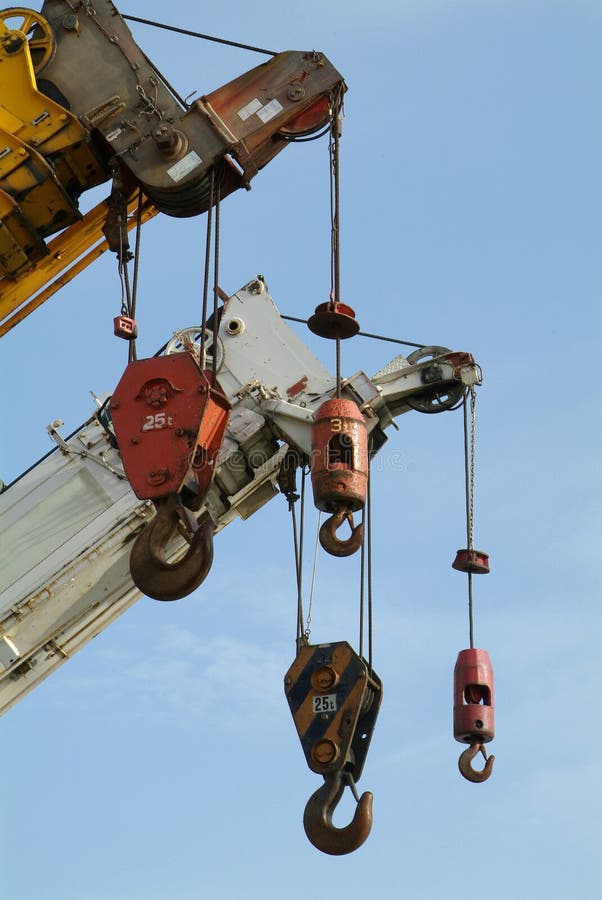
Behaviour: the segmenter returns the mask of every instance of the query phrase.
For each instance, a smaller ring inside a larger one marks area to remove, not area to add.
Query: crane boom
[[[110,0],[91,0],[75,9],[67,0],[46,0],[40,13],[20,8],[0,13],[0,307],[0,335],[7,332],[106,249],[117,252],[123,239],[123,213],[141,198],[143,222],[159,211],[174,217],[198,216],[210,206],[211,183],[221,198],[240,188],[249,189],[253,177],[295,137],[315,132],[330,121],[334,102],[345,90],[343,78],[321,52],[285,51],[189,104],[181,100],[132,37],[127,24]],[[79,202],[87,190],[113,179],[112,201],[82,218]],[[59,238],[48,244],[46,239],[62,232]]]

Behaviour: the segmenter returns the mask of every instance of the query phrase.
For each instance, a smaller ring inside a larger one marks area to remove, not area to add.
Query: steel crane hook
[[[486,781],[492,773],[495,755],[487,756],[484,744],[477,742],[470,745],[460,756],[458,762],[459,769],[464,778],[474,783],[480,783]],[[485,767],[481,770],[474,770],[471,764],[473,759],[480,751],[485,759]]]
[[[182,559],[174,563],[169,563],[165,558],[166,546],[180,519],[179,509],[184,510],[173,499],[169,498],[159,508],[156,516],[137,537],[132,548],[130,559],[130,570],[133,581],[145,595],[161,601],[172,601],[186,596],[202,583],[210,570],[213,560],[213,524],[208,517],[202,520],[194,533],[189,547]]]
[[[360,548],[363,542],[364,527],[362,522],[354,528],[353,521],[353,514],[347,507],[339,506],[330,518],[325,521],[320,528],[319,535],[320,545],[330,554],[337,557],[345,557],[353,554]],[[336,532],[346,519],[351,527],[351,536],[346,540],[342,540],[337,537]]]
[[[324,776],[325,782],[310,798],[305,808],[303,820],[306,834],[310,842],[319,850],[330,855],[343,855],[353,852],[362,845],[370,833],[373,819],[372,812],[373,794],[365,791],[359,799],[352,821],[344,828],[337,828],[332,823],[333,813],[342,796],[345,786],[345,774],[341,769]]]

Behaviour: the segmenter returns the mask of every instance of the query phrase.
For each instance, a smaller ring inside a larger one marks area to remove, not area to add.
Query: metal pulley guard
[[[286,695],[308,765],[312,771],[325,775],[333,771],[345,768],[351,772],[355,781],[360,778],[382,697],[382,684],[377,675],[369,670],[367,662],[355,652],[346,641],[302,647],[285,677]]]
[[[202,372],[189,352],[135,361],[128,365],[110,401],[110,411],[125,472],[133,490],[140,499],[157,499],[179,493],[188,476],[194,477],[199,487],[199,494],[204,495],[212,479],[214,466],[226,429],[230,406],[219,386],[208,372]]]

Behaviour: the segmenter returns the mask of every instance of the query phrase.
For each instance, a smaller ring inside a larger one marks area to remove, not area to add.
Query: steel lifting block
[[[355,311],[348,305],[335,301],[330,301],[316,306],[315,312],[308,321],[308,327],[315,334],[326,339],[346,339],[356,335],[359,331],[360,327],[355,317]]]
[[[454,736],[457,741],[470,744],[477,743],[482,744],[491,741],[494,736],[494,706],[493,671],[489,655],[486,650],[471,648],[459,652],[454,671]]]
[[[368,476],[368,436],[364,418],[354,401],[336,398],[322,404],[314,414],[314,423],[312,427],[312,449],[310,467],[315,506],[322,511],[334,512],[341,506],[353,512],[364,508]]]
[[[479,550],[459,549],[452,564],[452,568],[465,573],[478,574],[486,574],[490,572],[489,561],[489,555]]]
[[[309,768],[314,772],[324,775],[344,769],[351,772],[355,781],[360,779],[382,697],[382,683],[364,659],[357,654],[346,641],[316,645],[307,645],[301,648],[285,677],[285,688],[287,699]]]
[[[121,315],[114,318],[114,332],[115,336],[128,340],[133,340],[137,338],[137,321],[129,316]]]
[[[125,472],[132,488],[140,499],[157,499],[180,491],[191,467],[191,460],[194,456],[209,394],[207,382],[191,354],[186,352],[131,362],[127,367],[110,401],[110,411]]]

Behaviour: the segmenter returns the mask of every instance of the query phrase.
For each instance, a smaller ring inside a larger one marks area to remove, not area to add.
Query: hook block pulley
[[[156,500],[179,492],[188,476],[202,483],[203,491],[209,486],[216,454],[220,447],[228,420],[229,403],[209,373],[201,370],[189,352],[139,360],[128,365],[110,401],[110,411],[124,468],[130,485],[139,498]],[[201,474],[203,463],[206,470]]]
[[[454,710],[453,714],[454,736],[457,741],[470,744],[470,748],[461,755],[459,765],[462,775],[470,781],[477,782],[486,780],[492,772],[494,756],[487,757],[483,746],[494,738],[494,704],[493,671],[489,655],[484,649],[469,648],[459,652],[454,671]],[[485,768],[481,771],[472,769],[470,762],[478,752],[482,752],[486,760]]]
[[[342,830],[332,826],[332,813],[342,794],[346,783],[352,785],[360,778],[382,698],[382,684],[367,662],[354,651],[348,643],[344,642],[302,646],[285,677],[286,695],[309,769],[325,777],[325,785],[314,794],[307,805],[304,818],[305,830],[311,842],[323,852],[338,855],[353,852],[366,838],[370,830],[372,797],[365,793],[360,800],[352,823]]]
[[[359,549],[362,543],[363,525],[353,526],[352,513],[364,508],[367,490],[369,461],[368,450],[368,436],[365,420],[356,403],[349,399],[334,398],[322,404],[314,414],[312,430],[311,476],[315,504],[318,509],[334,514],[324,524],[320,532],[320,542],[325,550],[335,556],[347,556]],[[347,519],[352,527],[352,536],[346,541],[340,540],[334,532]]]
[[[196,588],[207,575],[213,558],[213,525],[207,517],[199,524],[188,510],[200,508],[212,481],[228,421],[231,406],[211,372],[201,370],[191,353],[185,352],[131,362],[127,367],[110,401],[110,410],[122,461],[130,485],[140,499],[151,499],[157,508],[157,515],[136,539],[130,557],[130,572],[135,583],[144,594],[159,600],[174,600],[186,595]],[[176,563],[169,562],[168,544],[177,529],[188,535],[190,546],[184,556]],[[180,495],[185,485],[189,489],[186,509]]]

